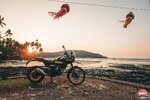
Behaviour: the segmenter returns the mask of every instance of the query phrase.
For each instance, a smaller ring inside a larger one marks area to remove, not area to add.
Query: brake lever
[[[26,62],[26,67],[31,61],[32,60]]]
[[[32,59],[26,62],[26,66],[32,61],[36,61],[36,57],[33,57]]]

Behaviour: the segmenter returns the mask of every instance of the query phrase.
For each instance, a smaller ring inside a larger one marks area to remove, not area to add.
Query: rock
[[[56,87],[58,89],[63,88],[67,89],[69,87],[67,85],[63,84]]]
[[[29,100],[36,100],[36,98],[32,98]]]
[[[72,88],[69,88],[69,94],[73,93],[74,92],[70,89]]]
[[[64,96],[59,97],[62,99],[64,99]]]
[[[27,96],[30,96],[30,94],[27,94]]]
[[[23,98],[23,95],[19,96],[22,98]]]
[[[62,86],[66,89],[68,89],[68,86],[66,85]]]
[[[33,90],[32,91],[35,89],[30,87],[29,86],[29,90]]]
[[[12,96],[18,96],[19,94],[20,93],[16,93],[12,94]]]
[[[7,98],[2,98],[4,99],[0,99],[3,100],[7,100]]]
[[[35,94],[30,94],[31,97],[35,97],[37,95]]]
[[[44,94],[44,91],[40,91],[42,92],[38,92],[38,95],[40,95]]]
[[[99,74],[99,70],[95,70],[97,71],[94,71],[94,75],[95,75]]]
[[[97,89],[97,90],[108,89],[107,87],[102,84],[96,84],[98,85],[94,84],[86,84],[85,86]]]
[[[85,96],[86,95],[90,94],[88,92],[84,92]]]

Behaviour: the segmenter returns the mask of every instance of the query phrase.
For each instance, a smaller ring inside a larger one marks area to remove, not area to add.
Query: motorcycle
[[[40,58],[36,57],[33,59],[27,62],[26,65],[30,63],[28,62],[34,61],[38,61],[43,63],[45,65],[43,66],[34,66],[32,67],[28,70],[27,77],[31,82],[36,83],[41,82],[44,78],[46,76],[55,77],[63,74],[70,63],[70,67],[68,71],[67,72],[67,77],[70,83],[75,84],[73,85],[78,85],[84,82],[85,78],[85,73],[83,69],[77,66],[75,66],[74,67],[73,62],[75,62],[75,58],[76,56],[74,51],[71,51],[70,54],[67,50],[66,52],[65,46],[62,46],[62,47],[64,50],[64,55],[63,55],[56,59],[52,60],[47,60],[43,58]]]

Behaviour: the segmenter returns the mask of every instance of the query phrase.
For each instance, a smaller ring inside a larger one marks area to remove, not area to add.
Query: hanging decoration
[[[58,19],[66,14],[70,11],[70,6],[68,4],[64,4],[60,7],[62,8],[57,12],[48,12],[50,16],[51,16],[55,19]]]
[[[109,8],[122,9],[133,10],[146,11],[150,11],[150,9],[142,8],[126,7],[122,6],[109,5],[99,4],[90,3],[84,2],[76,2],[64,0],[47,0],[50,1],[62,3],[67,3],[76,5],[87,6],[91,6],[102,7]],[[149,4],[150,4],[150,0],[149,0]]]
[[[126,16],[126,21],[125,19],[123,27],[126,28],[127,28],[127,27],[132,21],[135,17],[133,12],[129,12]]]

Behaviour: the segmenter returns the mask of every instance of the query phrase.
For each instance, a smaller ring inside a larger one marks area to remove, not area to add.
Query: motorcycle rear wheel
[[[78,85],[84,82],[85,78],[85,73],[83,69],[79,67],[75,66],[74,68],[69,69],[68,74],[67,72],[67,77],[70,83],[72,83],[74,85]]]
[[[32,67],[28,70],[27,77],[29,80],[30,81],[34,83],[38,83],[42,81],[44,78],[46,76],[37,70],[36,69],[36,68],[40,68],[41,70],[41,67],[37,66],[33,66],[35,67]]]

